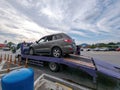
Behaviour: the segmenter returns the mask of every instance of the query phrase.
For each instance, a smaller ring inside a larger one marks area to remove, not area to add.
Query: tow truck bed
[[[75,68],[85,71],[87,73],[95,79],[97,77],[96,73],[96,69],[92,59],[89,59],[77,56],[78,55],[70,55],[69,57],[61,58],[50,57],[46,56],[42,56],[28,55],[22,55],[22,58],[28,58],[28,60],[32,60],[32,62],[40,61],[41,62],[54,62],[59,64],[60,66],[60,64]]]

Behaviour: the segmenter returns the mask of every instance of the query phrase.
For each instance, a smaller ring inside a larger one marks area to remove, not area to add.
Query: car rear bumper
[[[63,51],[64,54],[71,54],[75,52],[76,50],[76,48],[75,47],[71,45],[66,45],[68,46],[64,46],[62,51]]]

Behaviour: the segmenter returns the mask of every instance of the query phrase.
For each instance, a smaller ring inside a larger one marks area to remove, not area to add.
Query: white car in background
[[[109,49],[105,47],[101,48],[100,47],[100,51],[109,51]]]
[[[110,50],[106,47],[101,47],[103,48],[94,48],[93,51],[108,51]]]
[[[6,51],[10,51],[10,48],[9,47],[5,47],[1,50]]]
[[[81,48],[81,51],[91,51],[91,48]]]
[[[94,48],[93,51],[100,51],[100,48]]]

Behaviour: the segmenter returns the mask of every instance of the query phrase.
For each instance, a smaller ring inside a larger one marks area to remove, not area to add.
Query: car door
[[[47,36],[45,41],[43,45],[44,45],[44,48],[41,49],[42,53],[49,53],[51,51],[52,39],[52,35],[48,36]]]
[[[36,53],[41,53],[42,51],[42,49],[43,51],[45,47],[44,46],[45,40],[46,42],[46,37],[41,38],[38,42],[37,40],[35,48]]]
[[[49,53],[50,52],[50,48],[52,39],[52,36],[48,36],[44,37],[43,41],[42,39],[37,43],[39,44],[38,47],[38,53]]]

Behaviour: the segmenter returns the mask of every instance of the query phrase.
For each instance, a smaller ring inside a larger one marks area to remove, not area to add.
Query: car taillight
[[[68,43],[72,43],[72,40],[70,39],[64,39],[64,41]]]
[[[73,50],[73,48],[69,48],[69,50]]]

